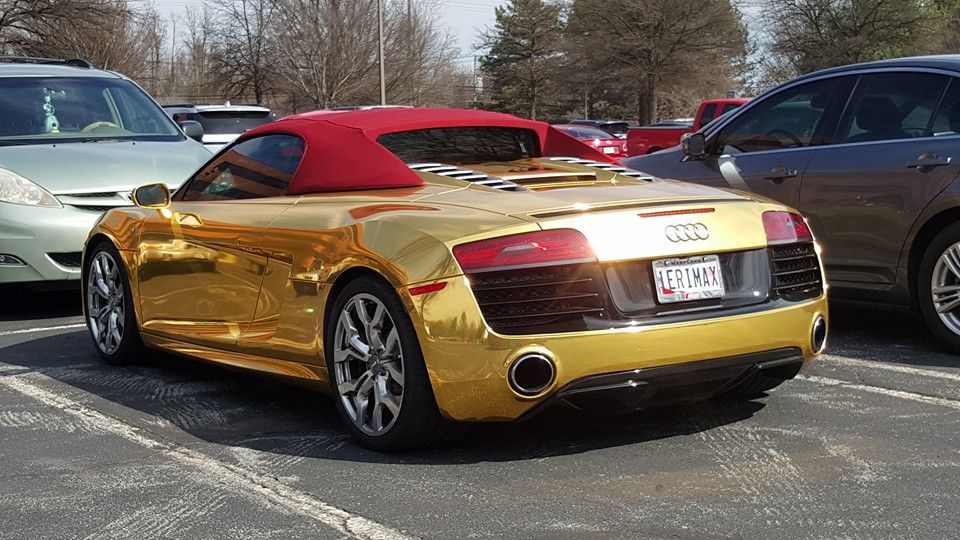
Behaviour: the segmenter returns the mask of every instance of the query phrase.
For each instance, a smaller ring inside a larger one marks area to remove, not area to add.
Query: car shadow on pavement
[[[22,285],[17,286],[3,285],[0,289],[0,321],[15,321],[45,319],[78,316],[82,313],[81,295],[79,285],[65,285],[61,288],[41,291],[34,290]]]
[[[39,372],[69,386],[113,402],[122,407],[107,406],[111,414],[121,415],[124,420],[174,439],[184,437],[180,431],[215,444],[299,457],[379,463],[444,464],[523,460],[575,453],[697,433],[748,418],[765,407],[762,401],[713,401],[682,407],[649,410],[635,415],[603,418],[575,414],[571,409],[555,408],[523,423],[488,423],[472,425],[463,436],[442,446],[397,454],[383,454],[361,448],[350,439],[339,420],[331,398],[315,389],[305,388],[285,380],[222,368],[212,364],[156,353],[140,365],[113,367],[101,363],[85,332],[79,331],[25,341],[0,348],[2,362]],[[157,427],[156,418],[167,421]]]
[[[868,302],[845,300],[830,300],[830,333],[826,353],[835,355],[894,363],[922,366],[960,367],[960,357],[946,350],[927,328],[920,314],[907,307]]]

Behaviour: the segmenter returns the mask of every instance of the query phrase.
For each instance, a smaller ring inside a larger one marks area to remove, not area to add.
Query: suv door
[[[707,138],[707,157],[699,160],[683,159],[679,149],[636,159],[628,165],[655,175],[719,187],[752,191],[795,207],[799,198],[801,176],[817,144],[821,142],[824,133],[832,132],[854,81],[854,77],[833,77],[793,85],[748,105],[731,120]]]
[[[266,135],[238,143],[207,164],[175,195],[168,213],[161,212],[145,223],[137,256],[143,330],[179,340],[224,349],[235,349],[238,338],[254,318],[260,288],[267,266],[267,256],[258,249],[264,230],[297,199],[283,196],[303,152],[303,141],[291,135]]]
[[[941,74],[918,72],[892,72],[886,71],[861,75],[829,146],[818,148],[804,175],[799,208],[810,221],[824,248],[824,262],[831,281],[886,284],[895,282],[900,254],[906,237],[922,209],[956,177],[960,166],[960,150],[954,127],[960,129],[960,81]]]

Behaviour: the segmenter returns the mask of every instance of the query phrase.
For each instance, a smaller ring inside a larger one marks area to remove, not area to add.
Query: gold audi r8
[[[805,220],[788,208],[752,195],[656,179],[611,163],[608,157],[543,123],[495,113],[446,109],[388,109],[300,114],[251,130],[215,156],[172,196],[162,184],[141,187],[134,192],[136,206],[108,211],[89,235],[83,259],[85,316],[98,352],[110,364],[135,361],[145,346],[239,367],[310,380],[331,391],[347,429],[365,446],[386,451],[437,441],[457,421],[515,420],[557,403],[608,414],[725,395],[753,396],[792,378],[826,343],[827,305],[818,248]]]

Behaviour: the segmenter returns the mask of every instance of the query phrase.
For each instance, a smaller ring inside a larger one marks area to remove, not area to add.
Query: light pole
[[[379,65],[380,105],[386,105],[385,82],[384,55],[383,17],[382,0],[377,0],[378,29]]]

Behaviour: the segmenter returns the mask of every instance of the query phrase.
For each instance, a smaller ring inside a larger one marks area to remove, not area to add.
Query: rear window
[[[477,164],[487,162],[513,161],[522,159],[540,157],[541,151],[537,134],[532,130],[517,128],[483,127],[461,127],[456,128],[440,128],[383,134],[376,141],[407,163],[441,162],[451,164]]]
[[[260,125],[270,122],[275,118],[271,112],[260,112],[256,111],[250,112],[224,111],[208,111],[198,113],[197,119],[203,127],[205,134],[241,134]]]

